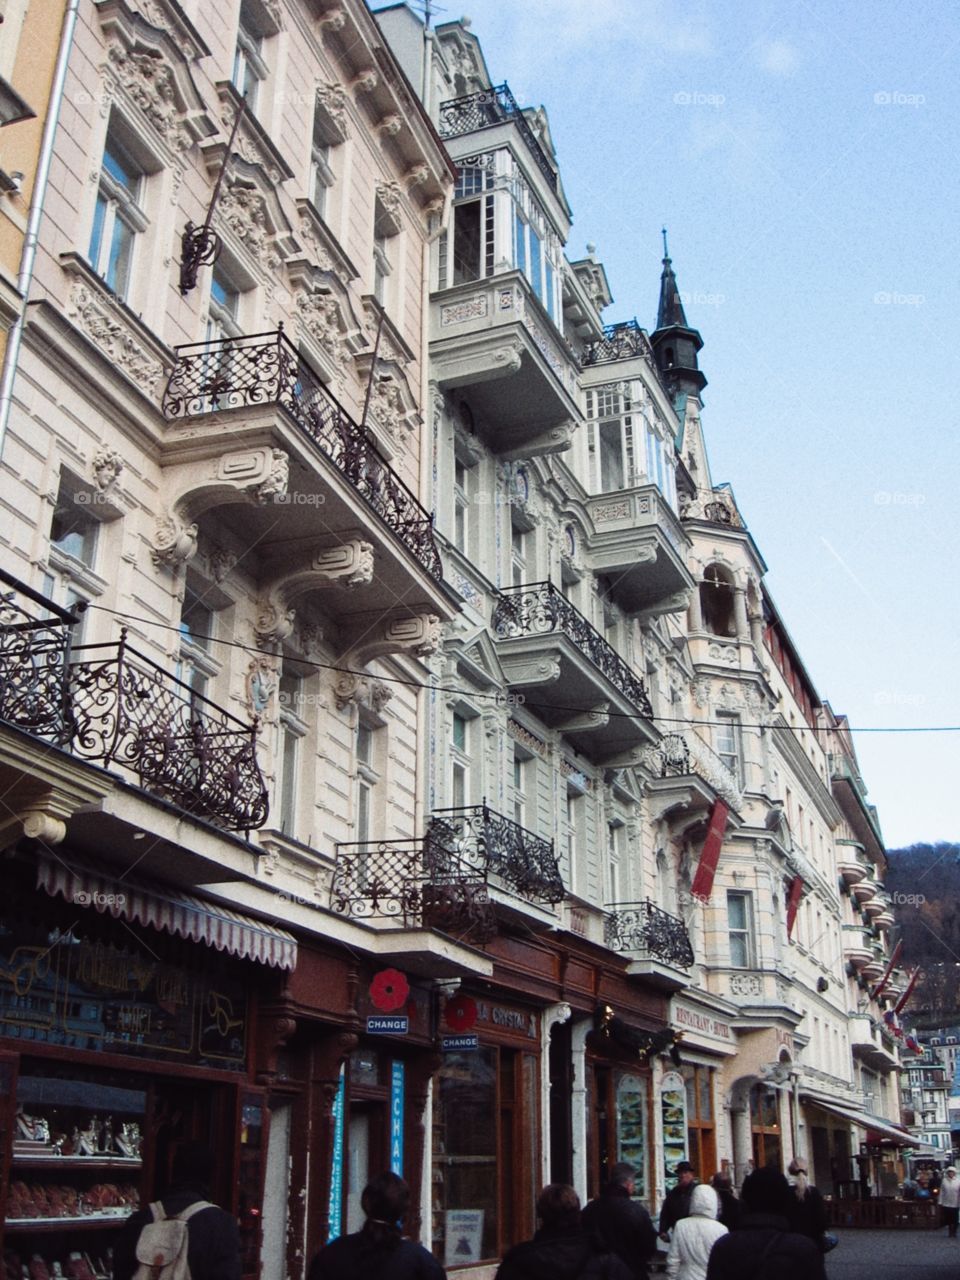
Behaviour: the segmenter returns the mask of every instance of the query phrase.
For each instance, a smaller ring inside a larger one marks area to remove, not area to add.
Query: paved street
[[[830,1280],[912,1280],[917,1277],[960,1280],[960,1240],[948,1240],[945,1231],[841,1230],[836,1231],[841,1243],[827,1256],[827,1273]]]

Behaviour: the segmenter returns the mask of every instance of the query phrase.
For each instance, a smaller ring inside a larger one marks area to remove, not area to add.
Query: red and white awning
[[[141,882],[78,862],[56,855],[40,857],[37,866],[37,885],[53,896],[59,895],[72,904],[82,907],[92,906],[98,911],[206,945],[235,956],[286,970],[294,970],[297,960],[297,943],[292,935],[281,929],[170,887]]]

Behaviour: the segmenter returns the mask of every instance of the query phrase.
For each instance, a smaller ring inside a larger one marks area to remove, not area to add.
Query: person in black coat
[[[792,1192],[788,1214],[791,1230],[809,1237],[822,1249],[823,1238],[828,1225],[827,1211],[820,1191],[808,1181],[806,1161],[796,1157],[791,1163],[788,1170],[792,1180]]]
[[[739,1224],[742,1212],[742,1206],[740,1201],[734,1193],[732,1180],[728,1174],[722,1173],[716,1173],[711,1180],[711,1185],[717,1194],[720,1205],[718,1220],[730,1230],[734,1230]]]
[[[738,1228],[717,1240],[710,1254],[705,1280],[766,1280],[774,1276],[779,1280],[826,1280],[822,1251],[809,1237],[791,1231],[788,1222],[789,1203],[792,1192],[785,1176],[774,1168],[761,1168],[751,1173],[744,1181],[741,1198],[743,1213]]]
[[[309,1269],[308,1280],[365,1280],[369,1277],[379,1280],[446,1280],[446,1273],[435,1257],[418,1243],[403,1238],[400,1224],[409,1207],[410,1191],[405,1181],[393,1172],[385,1172],[366,1185],[361,1197],[361,1207],[367,1219],[361,1231],[334,1239],[316,1254]]]
[[[667,1194],[662,1205],[658,1222],[659,1237],[666,1242],[669,1238],[669,1233],[677,1221],[689,1216],[691,1199],[696,1180],[693,1165],[687,1161],[680,1161],[675,1168],[675,1173],[678,1178],[677,1184]]]
[[[609,1181],[603,1188],[599,1197],[588,1203],[583,1209],[582,1222],[584,1230],[600,1240],[627,1265],[636,1280],[647,1280],[648,1273],[647,1264],[655,1253],[657,1236],[649,1214],[644,1206],[634,1201],[636,1169],[628,1163],[617,1163],[610,1171]]]
[[[187,1222],[188,1260],[192,1276],[204,1280],[241,1280],[241,1266],[239,1230],[236,1219],[223,1209],[212,1204],[194,1213]],[[165,1214],[169,1219],[196,1203],[209,1200],[214,1171],[211,1153],[204,1144],[190,1143],[178,1148],[173,1161],[170,1189],[159,1198]],[[142,1208],[127,1220],[114,1245],[113,1280],[131,1280],[139,1265],[136,1256],[137,1241],[144,1226],[154,1220],[151,1208]]]
[[[563,1184],[550,1184],[541,1191],[537,1201],[537,1213],[541,1224],[533,1239],[513,1247],[506,1254],[496,1274],[496,1280],[632,1280],[631,1272],[615,1253],[606,1251],[602,1242],[590,1236],[582,1227],[579,1197],[573,1187]]]

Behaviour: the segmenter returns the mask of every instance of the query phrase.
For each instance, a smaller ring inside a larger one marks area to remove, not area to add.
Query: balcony
[[[476,945],[488,941],[497,931],[484,874],[434,838],[432,831],[423,839],[338,844],[330,892],[330,910],[355,920],[378,920],[392,922],[404,928],[435,929]]]
[[[648,900],[612,904],[605,916],[605,944],[613,951],[630,954],[631,964],[628,972],[673,989],[687,985],[687,974],[694,961],[694,954],[684,921],[666,912]]]
[[[853,969],[858,971],[873,960],[873,954],[872,940],[867,932],[860,925],[843,925],[842,946],[843,956]]]
[[[644,762],[654,777],[648,786],[650,796],[658,798],[660,813],[666,815],[675,809],[681,809],[683,820],[707,816],[719,796],[735,814],[742,804],[743,797],[736,777],[710,747],[695,733],[666,733],[658,744],[644,751]]]
[[[881,1026],[865,1015],[857,1015],[849,1018],[848,1027],[851,1051],[854,1057],[860,1060],[873,1070],[888,1072],[899,1066],[897,1053],[894,1041]]]
[[[434,850],[433,857],[442,866],[445,859],[454,858],[469,867],[484,880],[527,902],[554,906],[563,900],[565,892],[552,842],[538,836],[484,804],[480,805],[433,811],[427,837]]]
[[[224,420],[215,430],[239,437],[242,427],[266,416],[265,429],[275,435],[270,409],[279,407],[297,428],[297,441],[312,447],[331,464],[321,475],[320,493],[287,494],[285,539],[290,542],[290,520],[306,511],[301,532],[304,539],[316,538],[316,519],[311,525],[308,513],[323,505],[323,532],[355,531],[367,511],[393,536],[385,540],[385,552],[395,542],[437,583],[443,576],[431,516],[391,468],[369,433],[356,423],[312,371],[281,329],[273,332],[178,346],[177,361],[163,395],[162,412],[169,423],[216,415]],[[244,505],[241,520],[246,537],[256,536],[257,509]],[[306,485],[316,469],[307,463],[298,479]],[[277,521],[277,511],[270,509],[261,518],[272,527]]]
[[[462,283],[432,296],[430,353],[433,375],[443,390],[470,386],[470,409],[493,451],[506,458],[529,457],[568,449],[573,427],[582,417],[577,402],[577,371],[575,359],[522,273],[511,269],[490,278]]]
[[[447,140],[506,124],[515,125],[530,155],[552,191],[558,193],[558,178],[544,151],[513,96],[508,85],[504,84],[441,102],[439,109],[439,121],[438,130],[441,138]]]
[[[502,589],[491,623],[498,643],[498,654],[511,689],[522,693],[542,722],[561,730],[571,743],[591,760],[606,759],[657,740],[652,724],[653,710],[644,682],[580,612],[549,581]]]
[[[608,595],[629,614],[674,612],[686,609],[694,582],[685,564],[689,541],[678,518],[656,485],[644,484],[589,497],[586,505],[593,527],[586,554],[590,568],[608,578]]]
[[[637,320],[633,320],[604,326],[602,338],[586,345],[581,362],[584,368],[615,362],[641,358],[659,381],[660,374],[648,335],[640,326]]]
[[[128,644],[125,630],[115,643],[71,647],[69,615],[37,616],[15,597],[43,606],[43,598],[25,590],[5,573],[1,580],[22,589],[6,594],[0,606],[0,720],[87,762],[135,776],[137,786],[187,812],[227,830],[248,832],[265,824],[268,813],[267,791],[256,759],[257,723],[245,724],[174,677]]]

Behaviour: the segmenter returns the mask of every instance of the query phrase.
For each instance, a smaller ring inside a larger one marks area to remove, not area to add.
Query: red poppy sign
[[[476,1001],[468,995],[458,994],[448,1000],[445,1007],[445,1019],[449,1027],[456,1032],[467,1032],[476,1025],[478,1014]]]
[[[404,974],[395,968],[388,968],[377,973],[370,984],[369,993],[372,1004],[379,1010],[389,1013],[394,1012],[404,1007],[410,992],[409,984]]]

